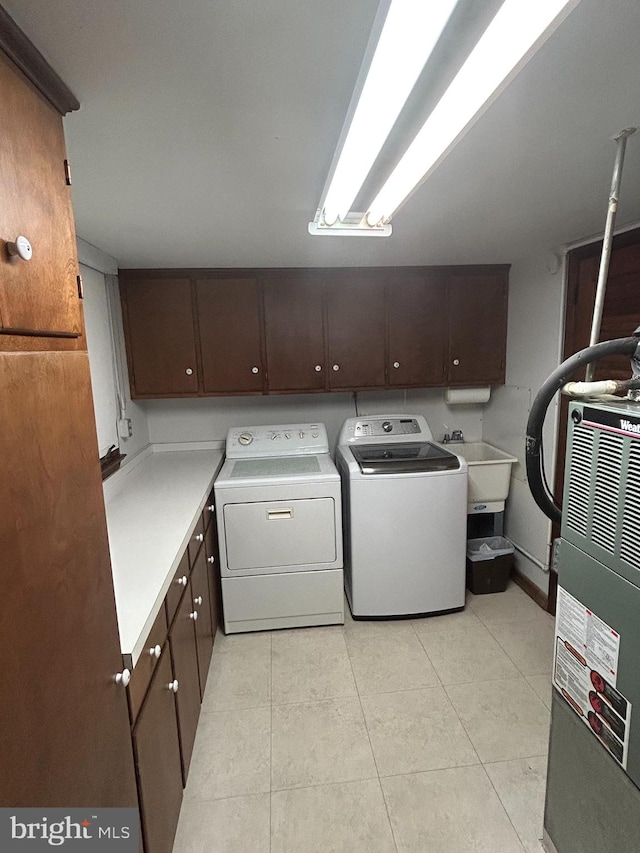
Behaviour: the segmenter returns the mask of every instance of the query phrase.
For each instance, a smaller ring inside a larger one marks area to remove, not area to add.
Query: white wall
[[[565,276],[564,263],[559,256],[540,250],[513,264],[510,274],[506,385],[494,391],[483,420],[483,439],[517,456],[519,463],[513,466],[510,491],[505,514],[505,535],[533,557],[533,561],[516,550],[516,564],[519,570],[546,593],[550,576],[536,562],[549,565],[550,523],[534,502],[527,484],[525,469],[525,432],[530,406],[542,383],[560,362],[564,310]],[[557,399],[549,407],[545,424],[544,439],[547,477],[552,483],[555,446]]]

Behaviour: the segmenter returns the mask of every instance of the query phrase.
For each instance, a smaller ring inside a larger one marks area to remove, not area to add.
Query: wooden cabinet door
[[[258,282],[253,278],[198,280],[197,284],[197,299],[203,378],[203,389],[205,393],[262,392],[264,384],[264,373],[262,364],[261,315]]]
[[[191,589],[193,609],[198,615],[195,623],[196,641],[198,657],[198,668],[200,679],[200,692],[203,697],[205,688],[214,641],[210,605],[210,592],[207,568],[206,551],[203,546],[199,552],[192,570],[191,579]]]
[[[137,762],[140,804],[145,848],[145,853],[171,853],[181,805],[183,792],[180,751],[174,694],[168,687],[174,678],[169,655],[165,653],[160,658],[145,701],[133,732],[133,738]]]
[[[384,387],[385,381],[385,279],[376,272],[342,270],[332,276],[327,288],[327,319],[329,354],[328,373],[328,384],[332,390]]]
[[[265,338],[269,391],[311,391],[324,389],[326,384],[326,365],[323,310],[323,281],[317,276],[285,273],[276,277],[271,275],[264,283]]]
[[[86,352],[0,354],[0,404],[2,415],[0,438],[0,558],[3,579],[2,606],[0,613],[0,750],[3,771],[0,775],[0,802],[5,806],[63,807],[76,806],[135,806],[137,801],[126,692],[113,678],[122,668],[87,356]]]
[[[444,384],[447,337],[446,312],[446,292],[444,278],[437,273],[421,272],[405,272],[400,270],[389,277],[387,289],[388,384],[392,386],[411,386],[432,387]]]
[[[188,583],[174,620],[169,637],[174,676],[180,682],[176,697],[182,764],[183,783],[186,785],[187,778],[200,711],[200,703],[201,699],[194,622],[190,615],[194,612],[191,584]]]
[[[207,561],[212,629],[212,635],[215,643],[216,632],[221,623],[221,584],[218,557],[217,529],[214,517],[206,529],[205,538],[205,552]]]
[[[74,223],[70,195],[65,176],[65,148],[61,116],[38,94],[8,59],[0,55],[0,102],[2,106],[2,131],[0,135],[0,332],[6,332],[75,337],[82,335],[82,317],[76,276],[78,272]],[[9,256],[5,243],[15,241],[20,234],[31,242],[33,257],[28,261]]]
[[[493,273],[488,271],[451,273],[448,278],[449,300],[449,325],[448,384],[454,386],[493,385],[505,384],[507,320],[508,268],[502,268]]]
[[[198,391],[198,377],[194,323],[192,310],[191,285],[189,279],[152,279],[122,277],[123,308],[132,397],[196,395]]]

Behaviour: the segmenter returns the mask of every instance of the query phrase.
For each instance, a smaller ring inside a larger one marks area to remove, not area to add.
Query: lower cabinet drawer
[[[182,778],[185,785],[187,778],[200,711],[200,692],[195,627],[195,622],[192,616],[197,610],[193,605],[193,596],[190,582],[179,606],[169,637],[172,661],[175,676],[179,683],[176,700],[181,751]]]
[[[167,635],[167,621],[164,605],[160,610],[148,637],[143,650],[132,672],[129,687],[129,700],[132,726],[135,723],[144,700],[155,669],[162,652]]]
[[[170,586],[165,598],[167,621],[169,627],[173,620],[179,604],[186,587],[190,572],[190,568],[188,551],[186,549],[175,572]]]
[[[183,785],[175,697],[171,686],[174,679],[170,655],[163,654],[158,663],[144,703],[133,731],[133,740],[137,766],[140,805],[145,849],[145,853],[171,853],[182,801]]]

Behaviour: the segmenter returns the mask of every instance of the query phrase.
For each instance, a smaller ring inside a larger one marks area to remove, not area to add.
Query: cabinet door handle
[[[19,235],[14,242],[7,242],[6,245],[8,253],[12,256],[20,257],[22,260],[29,261],[32,256],[32,247],[28,239],[24,235]]]
[[[317,372],[321,372],[322,368],[322,365],[318,364],[315,367],[315,371]]]
[[[259,368],[256,366],[255,366],[251,368],[251,372],[254,374],[258,374],[259,372]]]
[[[122,686],[126,687],[130,684],[131,674],[130,670],[125,668],[121,673],[117,673],[114,677],[115,682],[118,684],[122,684]]]
[[[179,585],[186,587],[188,581],[187,576],[183,575],[183,576],[177,579],[176,582]]]
[[[191,376],[193,373],[193,369],[191,368],[187,368],[185,371],[186,375]]]
[[[152,658],[159,659],[161,655],[162,651],[161,646],[158,644],[149,649],[149,654]]]
[[[393,364],[393,368],[396,369],[398,369],[400,367],[400,363],[396,361]]]
[[[191,619],[195,622],[198,618],[198,612],[195,610],[189,614]]]
[[[212,504],[207,507],[208,511],[212,513],[215,512],[215,506],[216,505]]]
[[[199,542],[203,542],[204,536],[202,533],[198,533],[200,534],[196,534],[193,538],[195,538],[193,539]]]
[[[194,604],[201,606],[203,602],[203,600],[202,596],[198,596],[194,598]]]
[[[179,687],[179,683],[177,679],[175,679],[167,685],[167,689],[175,694],[176,693],[178,692]]]
[[[211,556],[207,558],[209,563],[213,565],[215,562],[215,557],[213,556]]]
[[[454,358],[456,359],[453,359],[453,364],[454,366],[458,366],[460,364],[460,360],[458,358]]]
[[[335,371],[339,371],[340,367],[339,364],[334,364],[332,368],[334,372]]]

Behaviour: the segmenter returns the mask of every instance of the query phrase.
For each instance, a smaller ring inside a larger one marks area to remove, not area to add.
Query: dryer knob
[[[388,433],[392,431],[393,429],[393,425],[390,421],[387,421],[383,422],[382,427],[383,431],[384,431]]]
[[[243,445],[247,445],[251,444],[253,440],[253,436],[249,433],[242,433],[238,438],[239,444]]]

